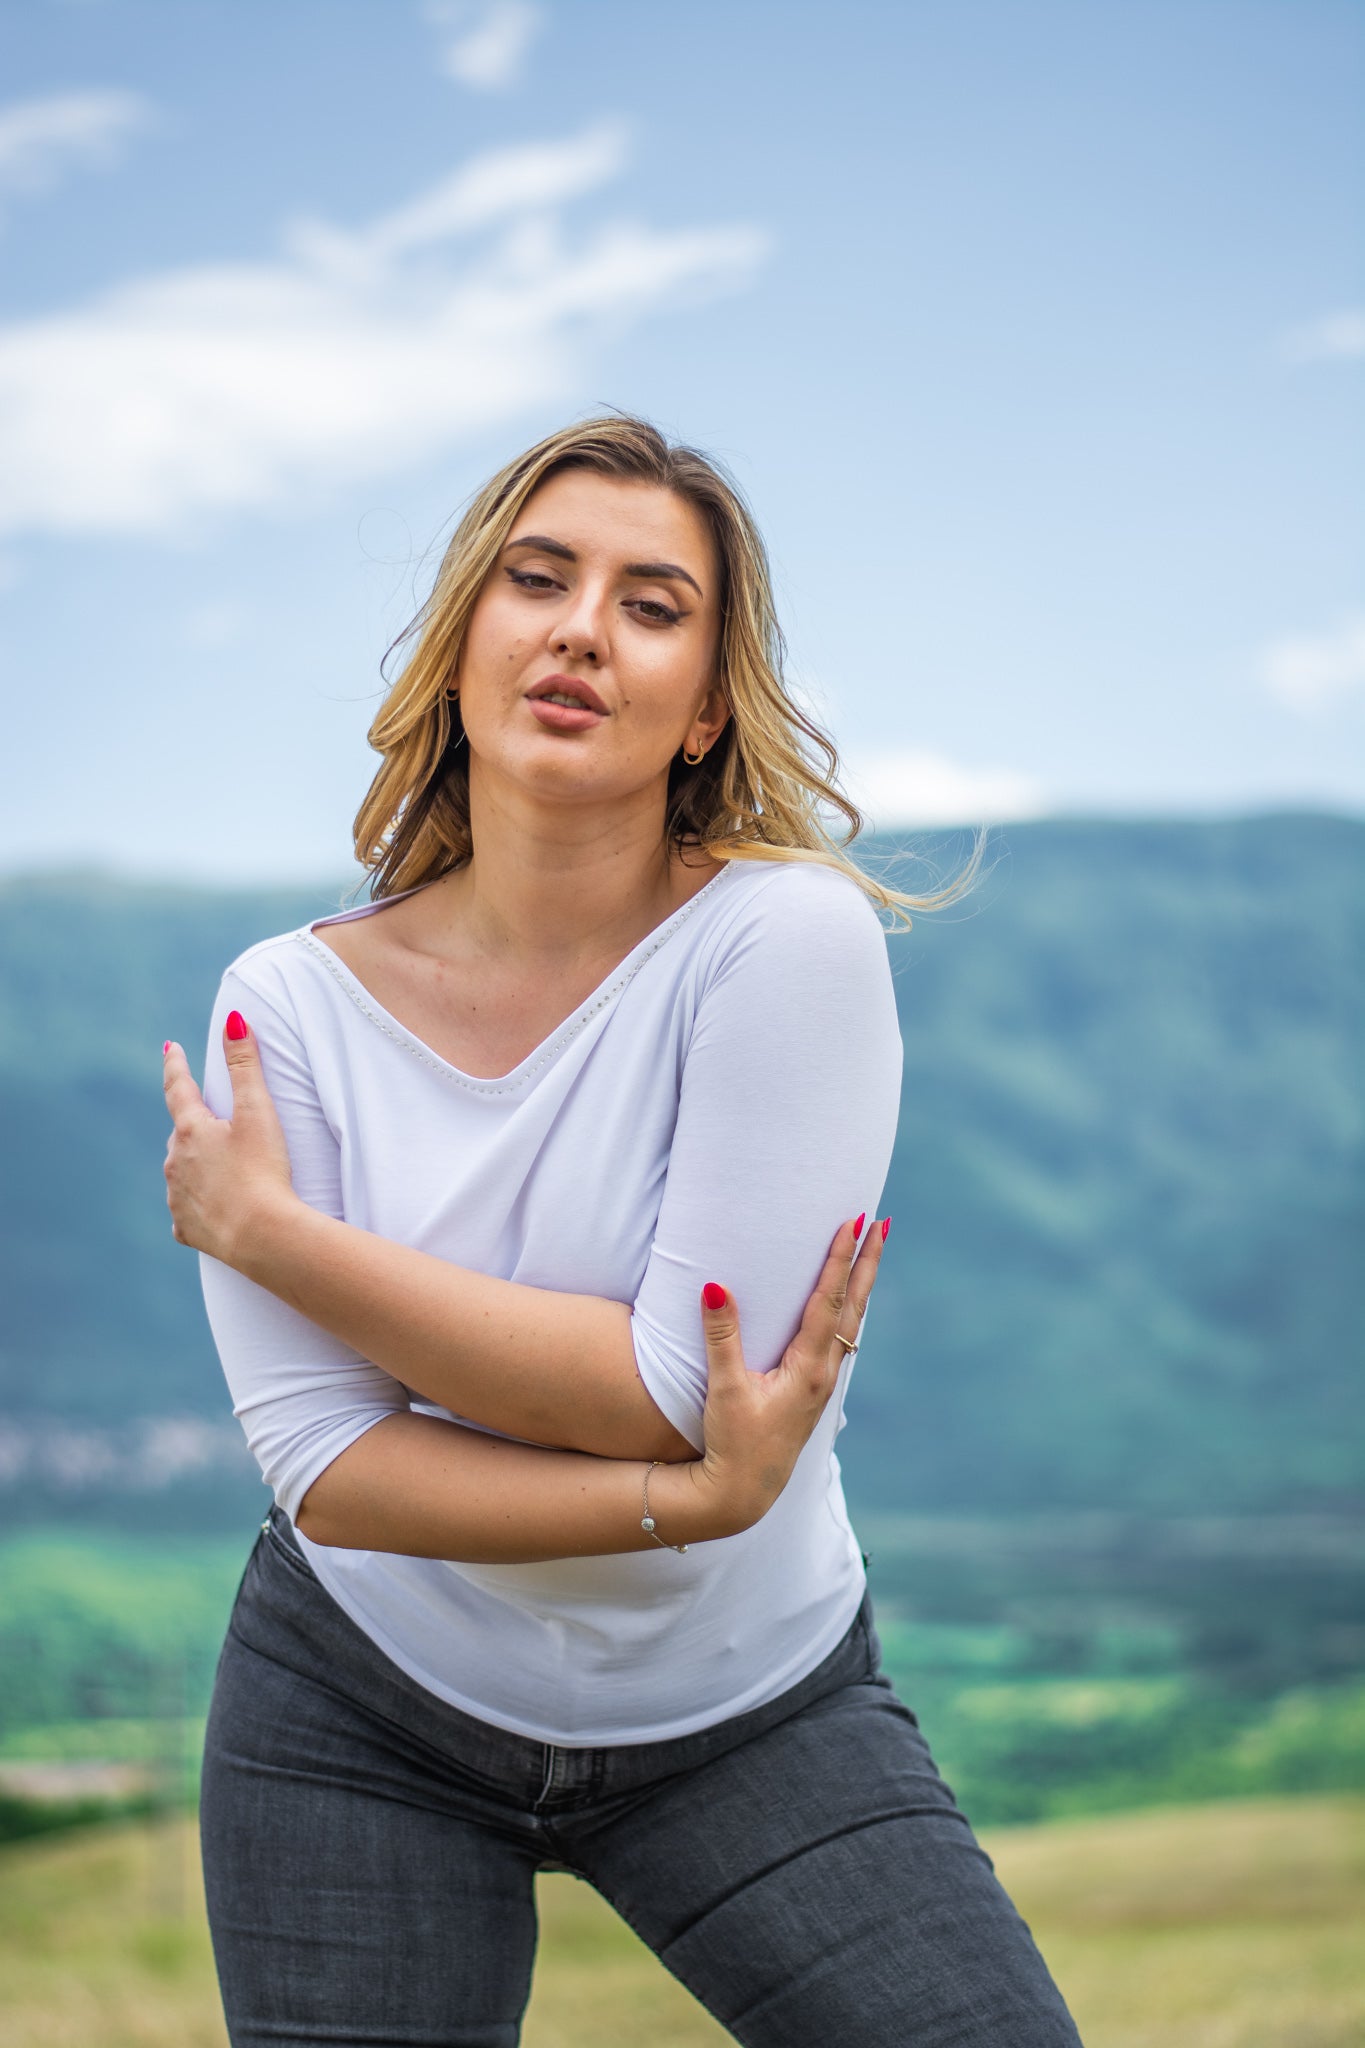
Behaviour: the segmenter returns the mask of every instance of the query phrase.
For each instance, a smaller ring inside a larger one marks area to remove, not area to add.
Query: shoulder
[[[864,952],[885,959],[885,933],[873,903],[853,878],[837,870],[813,862],[784,860],[744,863],[735,878],[736,892],[729,928],[736,937],[742,935],[777,948],[792,945]]]
[[[716,920],[701,963],[703,984],[715,993],[744,986],[753,994],[780,998],[784,990],[803,989],[813,979],[837,982],[868,997],[892,998],[892,985],[885,933],[873,903],[850,876],[811,862],[736,861],[723,916]]]
[[[867,1072],[898,1076],[902,1044],[886,937],[874,906],[853,878],[810,862],[745,862],[702,963],[690,1057],[699,1051],[719,1052],[729,1071],[750,1081],[756,1070],[789,1091],[797,1074],[808,1075],[824,1061],[863,1061]]]
[[[229,963],[222,975],[220,999],[249,997],[256,1004],[264,1003],[289,1022],[296,1023],[311,1006],[310,995],[316,976],[310,925],[304,925],[293,930],[268,937],[248,947]]]

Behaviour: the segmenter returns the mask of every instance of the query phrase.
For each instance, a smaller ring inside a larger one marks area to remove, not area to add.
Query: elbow
[[[382,1523],[382,1510],[391,1491],[401,1482],[400,1472],[383,1455],[390,1433],[384,1426],[401,1418],[386,1414],[342,1449],[312,1480],[304,1492],[293,1515],[294,1528],[319,1548],[360,1549],[386,1547],[373,1541],[377,1516]],[[400,1421],[412,1421],[405,1412]]]
[[[333,1520],[329,1518],[323,1505],[317,1498],[318,1486],[316,1481],[304,1496],[292,1518],[294,1528],[317,1547],[338,1547],[342,1542]]]

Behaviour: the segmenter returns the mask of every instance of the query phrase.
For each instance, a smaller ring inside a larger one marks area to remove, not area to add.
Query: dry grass
[[[1002,1878],[1025,1914],[1091,2048],[1360,2048],[1365,2032],[1365,1799],[1337,1797],[1241,1802],[1090,1819],[996,1835],[989,1842]]]
[[[1365,2037],[1365,1971],[1360,1933],[1365,1896],[1365,1799],[1316,1798],[1154,1811],[993,1833],[986,1842],[1072,2004],[1088,2048],[1355,2048]],[[224,2048],[190,1830],[183,1824],[124,1826],[0,1851],[0,2031],[7,2048]],[[587,1887],[557,1876],[541,1882],[542,1947],[525,2048],[701,2048],[727,2039]]]
[[[177,1820],[114,1826],[0,1850],[0,2036],[8,2048],[226,2048],[198,1876],[196,1847],[189,1824]]]

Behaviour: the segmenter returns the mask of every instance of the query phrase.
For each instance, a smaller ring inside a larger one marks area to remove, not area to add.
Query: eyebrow
[[[633,577],[651,577],[676,579],[686,582],[704,599],[704,593],[692,575],[679,565],[661,561],[629,563],[625,565],[626,574]],[[512,548],[532,549],[572,562],[579,560],[575,551],[565,544],[546,536],[532,535],[519,537],[506,545]]]

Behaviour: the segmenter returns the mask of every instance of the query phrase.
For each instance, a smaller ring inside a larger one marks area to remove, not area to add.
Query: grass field
[[[1092,2048],[1355,2048],[1365,2037],[1365,1798],[1329,1797],[1165,1809],[984,1833],[983,1838],[1050,1963]],[[0,1851],[0,2033],[8,2048],[224,2048],[190,1826],[178,1817],[23,1844]],[[552,1876],[541,1883],[543,1937],[525,2048],[696,2048],[728,2039],[587,1887]]]

